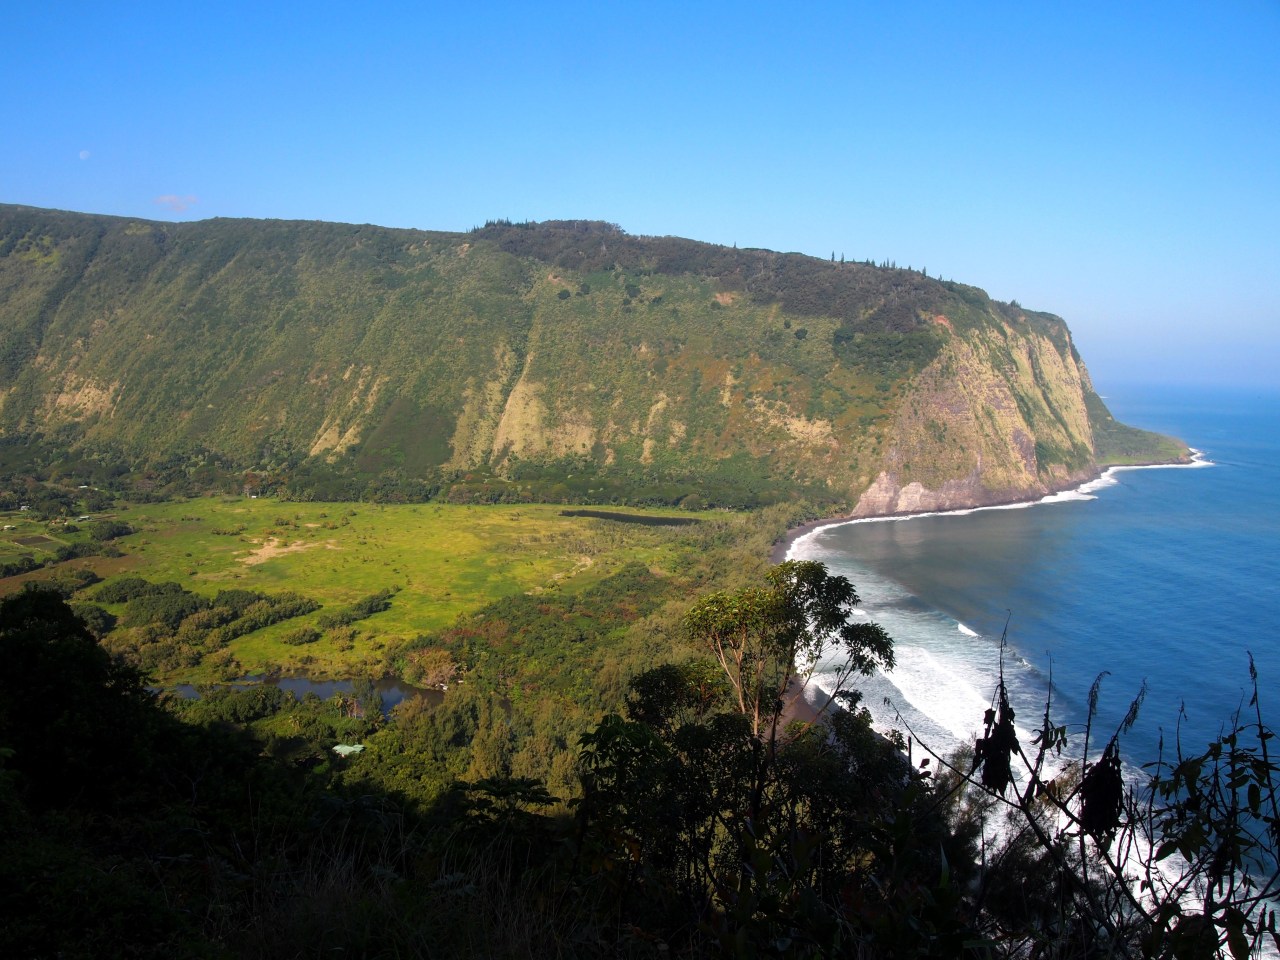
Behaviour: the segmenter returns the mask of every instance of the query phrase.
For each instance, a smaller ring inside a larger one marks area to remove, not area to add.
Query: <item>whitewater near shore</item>
[[[1004,669],[1023,716],[1038,716],[1050,688],[1048,667],[1038,663],[1023,629],[1024,603],[1006,607],[1006,617],[967,618],[953,601],[955,593],[968,587],[978,597],[1002,592],[997,584],[985,581],[980,572],[1008,568],[1010,556],[994,563],[990,553],[1006,553],[1010,542],[1017,544],[1012,566],[1045,565],[1040,590],[1051,593],[1052,549],[1044,546],[1041,515],[1093,502],[1113,488],[1131,489],[1122,478],[1134,471],[1191,470],[1214,466],[1204,452],[1192,449],[1188,463],[1112,467],[1079,486],[1034,500],[899,516],[825,519],[795,529],[774,548],[773,559],[817,559],[853,581],[863,601],[854,615],[881,623],[895,640],[897,667],[857,683],[880,731],[897,729],[946,753],[974,739],[1001,668],[1000,638],[1007,620],[1011,629]],[[1050,530],[1069,539],[1073,515],[1058,515],[1047,522]],[[824,674],[820,667],[809,700],[825,701]],[[930,536],[939,535],[943,560],[930,562]],[[1068,707],[1083,695],[1083,688],[1065,697]],[[1042,547],[1025,554],[1028,541]],[[932,590],[930,580],[938,580],[942,590]],[[1091,667],[1100,665],[1098,658],[1090,658]]]

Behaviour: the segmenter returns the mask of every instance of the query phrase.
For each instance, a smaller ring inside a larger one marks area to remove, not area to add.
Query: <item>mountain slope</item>
[[[246,470],[291,496],[420,495],[437,490],[458,499],[612,499],[747,504],[779,499],[797,492],[871,513],[1022,498],[1084,478],[1104,459],[1169,459],[1182,451],[1174,441],[1115,425],[1092,386],[1061,319],[990,301],[982,291],[908,271],[662,238],[638,238],[601,223],[493,224],[465,235],[310,222],[220,220],[173,225],[0,205],[0,452],[43,450],[45,464],[111,462],[130,472],[238,477]]]

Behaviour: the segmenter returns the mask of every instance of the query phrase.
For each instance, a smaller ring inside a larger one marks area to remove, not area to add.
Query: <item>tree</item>
[[[609,715],[581,740],[582,799],[574,802],[582,861],[631,928],[668,943],[679,956],[964,956],[975,952],[962,892],[973,849],[949,837],[928,781],[912,771],[890,742],[874,732],[866,710],[835,710],[826,724],[793,725],[779,738],[779,722],[816,667],[834,668],[838,693],[852,675],[893,663],[891,643],[880,627],[848,621],[857,597],[850,583],[815,562],[792,562],[773,568],[763,585],[705,596],[684,618],[688,631],[711,651],[714,660],[660,666],[632,680],[627,719]]]
[[[701,719],[721,703],[726,692],[725,679],[718,666],[709,660],[696,660],[682,664],[665,664],[636,676],[631,682],[627,705],[628,718],[668,734],[683,723]]]
[[[96,641],[63,598],[50,590],[28,590],[0,600],[0,746],[14,749],[8,768],[21,774],[34,803],[59,806],[84,798],[105,801],[116,787],[131,780],[146,763],[145,732],[153,712],[141,675],[112,659]]]
[[[712,653],[728,679],[739,711],[750,719],[753,733],[758,735],[764,722],[775,732],[781,715],[798,700],[820,664],[830,668],[833,688],[818,712],[826,711],[854,674],[868,675],[879,667],[893,667],[892,641],[879,625],[848,620],[853,608],[859,601],[852,584],[842,576],[829,574],[823,564],[815,561],[787,561],[768,571],[765,586],[710,594],[694,605],[683,621],[693,638]]]

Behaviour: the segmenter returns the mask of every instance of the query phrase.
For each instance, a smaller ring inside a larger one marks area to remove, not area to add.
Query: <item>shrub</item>
[[[300,646],[316,642],[321,638],[321,634],[318,630],[308,627],[304,627],[292,631],[281,637],[281,642],[293,646]]]
[[[179,583],[171,582],[154,584],[140,577],[131,576],[120,578],[110,581],[96,591],[94,599],[102,603],[126,603],[138,597],[160,594],[185,592]]]
[[[92,539],[101,542],[105,542],[129,535],[135,532],[129,524],[117,521],[104,520],[89,524],[89,534]]]
[[[69,560],[82,558],[97,555],[102,551],[102,547],[97,543],[81,542],[64,545],[60,545],[54,552],[54,562],[60,563]]]
[[[325,630],[346,626],[388,609],[391,605],[391,591],[384,589],[378,593],[362,598],[346,609],[325,614],[318,618],[318,625]]]
[[[171,630],[176,630],[185,618],[208,606],[208,601],[190,592],[184,590],[179,592],[150,594],[134,598],[129,603],[121,620],[124,626],[138,626],[151,623],[163,624]]]
[[[22,555],[18,559],[0,565],[0,578],[15,576],[35,570],[42,566],[29,555]]]
[[[238,589],[220,590],[213,599],[211,606],[228,609],[237,617],[243,615],[245,611],[255,603],[267,599],[265,595],[252,590]]]

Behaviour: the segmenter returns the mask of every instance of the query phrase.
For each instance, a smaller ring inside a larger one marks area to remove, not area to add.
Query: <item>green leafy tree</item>
[[[596,876],[627,922],[686,956],[961,956],[969,952],[971,927],[961,891],[971,852],[948,836],[929,783],[912,773],[890,742],[874,733],[866,710],[835,710],[826,723],[794,726],[778,737],[781,691],[799,676],[795,664],[810,665],[830,655],[849,659],[842,678],[892,660],[889,640],[882,632],[851,630],[847,615],[856,598],[849,583],[815,563],[787,563],[770,573],[766,586],[713,595],[696,604],[686,624],[712,648],[715,660],[661,666],[633,678],[628,703],[629,720],[610,715],[581,739],[582,798],[576,802],[581,867]]]
[[[632,911],[632,922],[693,945],[700,936],[731,952],[751,951],[797,934],[810,945],[833,943],[839,893],[865,846],[833,840],[830,829],[854,803],[849,776],[863,786],[873,781],[865,769],[835,758],[857,739],[854,727],[865,724],[865,715],[846,715],[832,738],[799,734],[779,744],[776,731],[786,698],[799,695],[797,665],[807,671],[836,647],[858,668],[892,659],[888,638],[881,633],[849,630],[848,612],[857,599],[846,579],[830,576],[819,563],[790,563],[771,570],[764,585],[704,596],[685,616],[685,627],[712,658],[660,666],[634,677],[627,703],[630,720],[610,715],[581,740],[582,799],[577,803],[585,849],[593,850],[618,902],[645,905]],[[888,746],[877,740],[865,755],[869,757]]]
[[[786,707],[794,705],[820,664],[830,671],[832,690],[818,712],[825,712],[834,698],[845,692],[849,678],[893,666],[892,641],[881,627],[871,623],[850,621],[851,612],[859,600],[851,583],[842,576],[831,574],[817,561],[787,561],[769,570],[764,586],[711,594],[698,601],[685,617],[685,626],[691,636],[714,656],[728,680],[739,711],[750,720],[752,732],[758,735],[766,724],[775,729]]]

